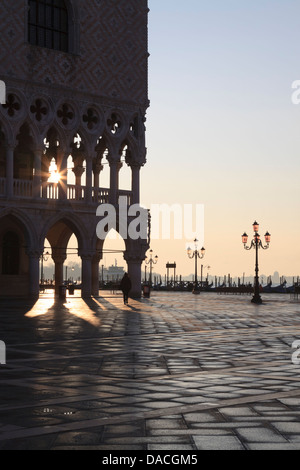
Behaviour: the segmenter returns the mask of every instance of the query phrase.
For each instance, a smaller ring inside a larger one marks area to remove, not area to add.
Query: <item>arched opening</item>
[[[67,185],[74,186],[75,184],[75,175],[73,170],[74,168],[74,164],[72,156],[73,155],[69,155],[67,159]]]
[[[58,167],[55,159],[53,158],[52,157],[49,168],[49,176],[48,181],[49,183],[58,184],[58,183],[60,180],[60,175],[58,171]]]
[[[93,186],[95,191],[100,188],[109,188],[110,184],[110,176],[109,163],[107,158],[108,154],[108,148],[107,143],[105,137],[100,136],[98,140],[96,145],[95,150],[97,154],[93,161]]]
[[[28,297],[30,290],[36,288],[38,292],[38,278],[36,278],[37,285],[34,287],[35,280],[28,253],[29,253],[32,245],[31,238],[33,234],[29,234],[29,228],[19,218],[12,214],[8,214],[0,219],[0,296]]]
[[[51,256],[51,247],[49,242],[46,238],[43,252],[40,257],[39,262],[39,273],[40,293],[52,292],[54,287],[54,265],[53,260]]]
[[[81,200],[85,198],[86,174],[86,158],[85,147],[83,143],[82,138],[78,132],[74,136],[70,146],[71,146],[71,154],[68,159],[68,177],[74,182],[69,187],[69,199],[77,200]],[[73,173],[73,176],[69,175],[69,173]]]
[[[111,229],[103,242],[102,249],[102,254],[103,256],[100,262],[100,288],[107,289],[114,287],[118,287],[122,278],[124,274],[127,270],[127,264],[124,258],[124,253],[126,249],[125,243],[123,239],[115,229]]]
[[[103,167],[103,168],[100,174],[100,187],[103,188],[109,188],[110,186],[110,169],[109,162],[107,157],[108,155],[108,151],[105,151],[103,154],[102,161],[101,159],[101,164]]]
[[[76,286],[80,285],[82,279],[81,266],[81,259],[78,253],[78,242],[77,237],[73,234],[71,236],[67,246],[67,256],[64,265],[64,281],[66,285],[72,284]]]
[[[58,199],[59,193],[58,185],[64,175],[62,174],[61,167],[60,143],[58,134],[55,128],[50,128],[44,141],[45,149],[42,158],[41,166],[42,194],[43,198],[50,199]]]
[[[4,233],[2,241],[2,275],[18,275],[20,271],[20,240],[19,235],[15,232],[10,230]]]
[[[121,160],[122,166],[119,173],[119,190],[127,191],[131,191],[132,185],[132,174],[130,166],[128,164],[129,159],[130,155],[130,151],[128,146],[129,145],[125,144],[121,151]]]
[[[20,129],[17,139],[18,143],[15,149],[14,154],[14,179],[24,180],[28,180],[32,181],[33,177],[33,164],[34,160],[33,147],[34,149],[33,141],[28,125],[25,123]]]
[[[52,260],[52,268],[53,272],[51,284],[56,297],[60,297],[60,289],[64,286],[68,292],[73,292],[72,285],[76,291],[79,296],[82,285],[82,266],[81,259],[79,255],[80,248],[82,248],[82,242],[83,238],[81,233],[76,224],[69,219],[70,218],[63,218],[56,221],[48,230],[46,235],[44,253],[48,252]],[[48,266],[50,263],[48,259]]]

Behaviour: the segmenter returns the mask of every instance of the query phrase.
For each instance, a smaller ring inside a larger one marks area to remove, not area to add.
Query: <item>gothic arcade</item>
[[[145,131],[144,121],[148,105],[147,90],[147,19],[148,15],[147,0],[104,0],[2,0],[0,4],[1,29],[0,42],[0,79],[5,82],[7,90],[6,104],[0,106],[0,296],[29,296],[36,299],[39,295],[39,266],[46,238],[51,246],[51,253],[55,266],[55,279],[56,293],[63,279],[63,266],[70,237],[75,233],[78,243],[78,253],[82,261],[82,297],[99,294],[99,262],[103,256],[103,242],[96,237],[96,208],[103,203],[117,204],[120,196],[126,197],[129,205],[140,202],[140,170],[146,162]],[[133,283],[132,296],[139,297],[141,292],[141,265],[148,247],[147,240],[126,240],[125,258]],[[119,174],[127,166],[131,173],[131,188],[126,190],[119,187]],[[109,167],[109,184],[103,188],[101,176],[105,161]],[[75,180],[70,184],[70,171]]]

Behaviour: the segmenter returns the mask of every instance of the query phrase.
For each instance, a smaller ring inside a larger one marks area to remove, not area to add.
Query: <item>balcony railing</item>
[[[67,185],[67,198],[68,200],[77,201],[81,201],[85,200],[85,192],[86,188],[85,186]]]
[[[109,189],[99,188],[92,188],[92,200],[94,203],[101,204],[109,203]]]
[[[58,200],[59,198],[59,188],[57,183],[43,183],[41,196],[43,199],[54,200]]]
[[[13,179],[13,196],[20,198],[30,198],[34,197],[33,181],[29,180]],[[42,200],[59,200],[61,196],[60,184],[47,182],[42,184],[39,195]],[[87,198],[87,186],[67,185],[66,196],[67,200],[75,202],[84,202]],[[99,188],[91,187],[91,202],[97,204],[102,204],[109,203],[110,199],[110,189],[106,188]],[[121,196],[127,198],[127,205],[132,205],[132,191],[126,190],[119,190],[117,194],[117,202]],[[0,178],[0,196],[6,196],[7,188],[7,183],[6,178]]]
[[[31,198],[32,196],[32,190],[33,186],[32,184],[32,180],[28,180],[14,179],[13,182],[13,192],[14,196],[18,197],[27,198]]]
[[[127,199],[127,204],[129,207],[132,203],[132,192],[128,190],[119,190],[117,194],[119,200],[120,197],[126,197]]]

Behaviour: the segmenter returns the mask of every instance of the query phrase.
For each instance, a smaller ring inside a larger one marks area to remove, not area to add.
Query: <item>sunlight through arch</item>
[[[78,242],[77,238],[75,234],[71,235],[71,236],[67,246],[67,258],[64,264],[64,281],[67,283],[71,283],[80,284],[81,280],[81,259],[78,253]]]
[[[127,270],[127,264],[124,258],[124,253],[126,249],[124,239],[120,236],[116,230],[111,229],[107,235],[104,241],[103,248],[103,257],[100,263],[100,267],[105,281],[108,280],[116,280],[120,279]],[[112,279],[113,276],[116,279]]]

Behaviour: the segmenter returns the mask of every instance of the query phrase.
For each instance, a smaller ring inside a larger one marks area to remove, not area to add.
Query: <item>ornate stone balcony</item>
[[[70,184],[66,186],[66,197],[61,197],[60,185],[56,183],[47,182],[42,184],[38,192],[38,199],[45,200],[67,200],[78,203],[84,203],[88,201],[88,192],[86,186],[70,185]],[[32,180],[13,179],[13,198],[30,199],[34,198],[34,184]],[[89,202],[99,204],[110,203],[110,190],[107,188],[103,188],[91,187],[91,197]],[[129,190],[117,190],[117,198],[126,196],[128,205],[132,205],[132,200],[133,192]],[[6,178],[0,178],[0,197],[7,197],[7,187]]]

